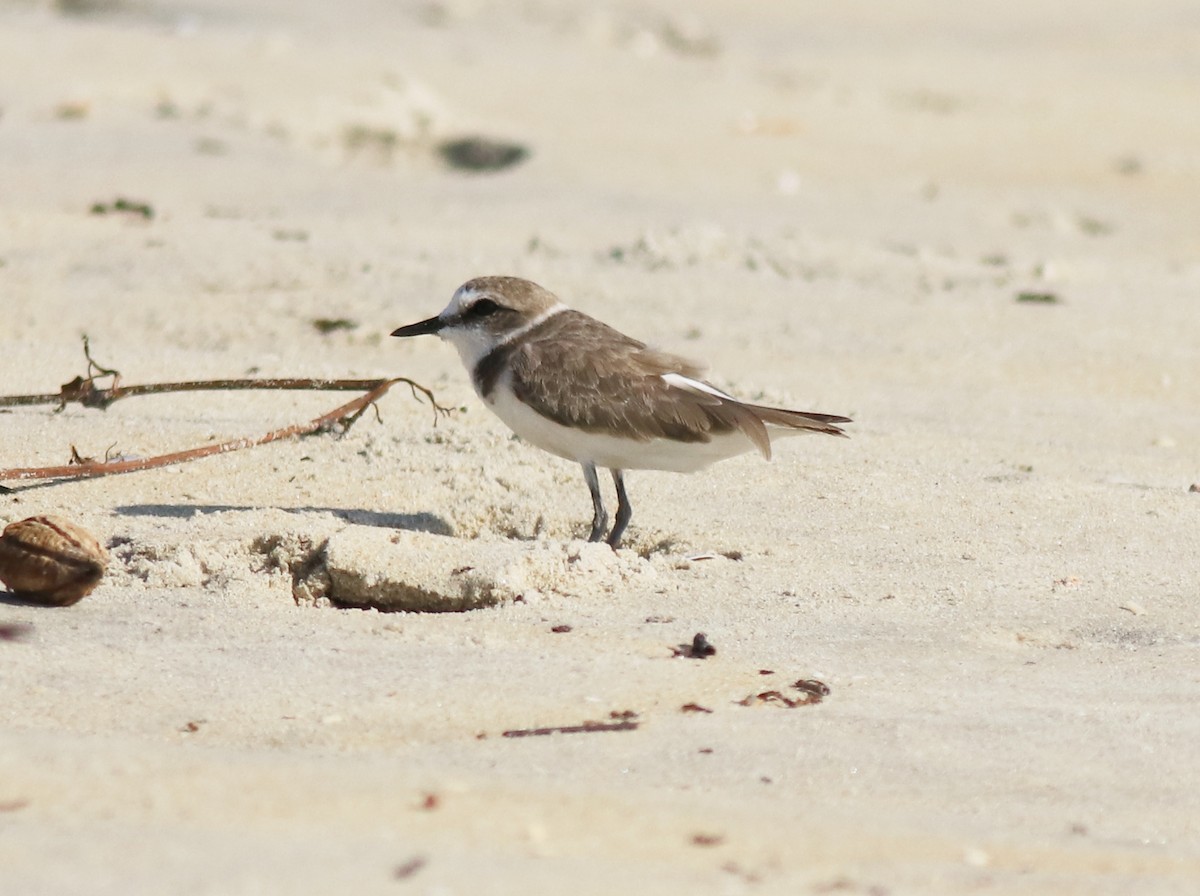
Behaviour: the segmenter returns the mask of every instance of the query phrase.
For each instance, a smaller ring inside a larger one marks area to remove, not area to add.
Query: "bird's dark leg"
[[[623,471],[618,469],[611,470],[618,500],[618,505],[613,528],[607,539],[607,543],[615,550],[619,543],[620,539],[632,516],[632,508],[626,493],[623,477]]]
[[[585,478],[591,495],[594,508],[594,516],[591,531],[588,542],[598,542],[603,538],[608,522],[608,516],[604,508],[595,464],[585,461],[582,465]]]

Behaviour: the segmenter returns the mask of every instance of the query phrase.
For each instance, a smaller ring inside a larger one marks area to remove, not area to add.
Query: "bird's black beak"
[[[446,324],[437,316],[422,321],[398,328],[390,334],[395,337],[408,337],[422,335],[436,334],[440,332]]]

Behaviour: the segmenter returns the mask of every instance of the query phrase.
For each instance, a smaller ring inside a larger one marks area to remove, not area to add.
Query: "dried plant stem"
[[[276,378],[243,378],[122,386],[119,370],[99,364],[91,354],[89,337],[85,334],[82,338],[84,355],[87,363],[87,374],[62,385],[59,392],[13,396],[0,396],[0,407],[7,407],[57,404],[60,411],[73,401],[87,407],[105,409],[117,400],[136,396],[191,391],[276,390],[360,391],[375,389],[385,381],[378,379]],[[406,378],[397,378],[390,383],[403,382],[409,385],[415,397],[420,393],[428,399],[437,412],[443,412],[428,389]],[[105,387],[97,386],[96,380],[101,377],[112,377],[111,384]]]
[[[415,381],[402,377],[383,380],[297,378],[229,379],[122,386],[120,371],[99,364],[91,355],[88,337],[83,335],[83,346],[88,373],[62,385],[58,393],[0,397],[0,407],[57,404],[60,411],[73,401],[92,408],[105,409],[115,401],[134,396],[190,391],[235,390],[282,390],[367,391],[363,395],[309,422],[285,427],[255,438],[244,438],[168,454],[134,460],[98,462],[81,458],[72,447],[72,462],[64,466],[0,470],[0,481],[66,478],[85,478],[151,469],[252,447],[290,437],[324,431],[340,425],[344,431],[393,386],[400,382],[408,385],[415,399],[424,396],[433,408],[435,426],[439,415],[450,413],[450,409],[439,405],[431,391]],[[95,383],[99,377],[111,377],[111,384],[102,388]],[[0,485],[0,492],[11,490]]]
[[[513,738],[535,736],[546,736],[556,734],[593,733],[638,730],[640,723],[636,721],[622,720],[613,722],[587,722],[577,725],[555,726],[527,729],[513,729],[502,732],[502,737]]]
[[[57,404],[62,407],[71,402],[76,402],[86,407],[105,409],[118,400],[129,397],[191,391],[278,390],[360,391],[372,389],[380,384],[383,380],[298,378],[248,378],[145,384],[125,386],[116,384],[106,388],[96,387],[94,377],[79,377],[62,386],[60,392],[13,396],[0,396],[0,407]],[[402,378],[391,382],[405,382],[432,400],[432,396],[426,389],[411,381]]]
[[[85,478],[157,468],[252,447],[287,438],[326,430],[338,425],[349,427],[363,412],[397,383],[406,383],[415,395],[422,393],[433,405],[435,415],[449,411],[437,403],[429,389],[407,378],[396,378],[383,380],[349,381],[303,380],[213,381],[228,383],[254,382],[254,386],[213,385],[209,382],[199,383],[167,384],[143,387],[125,387],[117,398],[154,391],[179,391],[166,386],[188,386],[198,388],[289,388],[298,389],[331,388],[336,389],[369,388],[365,394],[308,422],[284,427],[257,437],[243,438],[167,454],[133,460],[106,462],[87,461],[62,466],[0,470],[0,481],[65,478]],[[294,385],[262,385],[265,383],[281,383]],[[61,396],[52,396],[55,402]]]

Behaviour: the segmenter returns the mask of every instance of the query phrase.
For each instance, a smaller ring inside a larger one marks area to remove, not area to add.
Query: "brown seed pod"
[[[55,516],[40,515],[9,524],[0,538],[0,579],[14,595],[28,601],[49,606],[68,606],[77,602],[93,590],[104,574],[107,562],[107,553],[91,534],[74,524]]]

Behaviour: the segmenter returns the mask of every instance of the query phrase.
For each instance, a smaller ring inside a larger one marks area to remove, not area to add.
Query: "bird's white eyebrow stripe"
[[[521,326],[506,334],[496,342],[497,346],[507,345],[529,332],[553,316],[567,310],[567,306],[559,302],[542,312]]]
[[[699,391],[726,400],[736,400],[731,396],[707,384],[678,373],[671,373],[661,374],[661,379],[670,385],[690,391]]]

